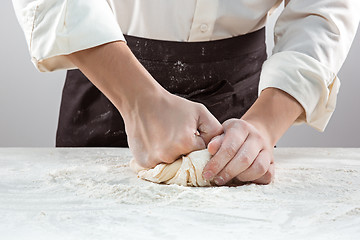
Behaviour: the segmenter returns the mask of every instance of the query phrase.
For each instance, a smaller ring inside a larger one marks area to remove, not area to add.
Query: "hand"
[[[273,147],[270,143],[270,140],[265,131],[261,131],[251,124],[250,123],[240,119],[229,119],[223,123],[224,134],[214,137],[208,145],[208,150],[213,156],[204,169],[203,174],[204,178],[209,180],[213,179],[217,185],[223,185],[234,179],[243,182],[252,182],[260,184],[269,184],[272,180],[274,175]]]
[[[272,88],[267,88],[261,92],[259,97],[241,119],[230,119],[223,123],[224,134],[216,137],[208,144],[208,150],[213,156],[203,171],[204,178],[209,180],[214,178],[215,183],[222,185],[233,179],[243,182],[252,182],[260,184],[267,184],[271,182],[274,176],[273,147],[280,138],[299,116],[301,116],[305,113],[300,103],[290,95],[280,89]]]
[[[222,133],[222,126],[210,112],[201,104],[192,102],[164,91],[157,95],[152,92],[152,96],[138,104],[137,107],[127,114],[123,114],[127,133],[129,146],[134,156],[135,161],[141,166],[146,168],[150,168],[162,162],[168,163],[172,163],[182,155],[189,153],[196,150],[205,149],[212,137]]]
[[[73,62],[92,82],[114,104],[121,114],[125,123],[125,129],[128,136],[128,143],[136,161],[141,167],[150,168],[161,162],[171,163],[181,156],[195,150],[204,149],[212,137],[222,133],[222,126],[216,119],[203,105],[189,101],[169,93],[158,83],[140,63],[124,42],[113,42],[67,55],[69,60]]]

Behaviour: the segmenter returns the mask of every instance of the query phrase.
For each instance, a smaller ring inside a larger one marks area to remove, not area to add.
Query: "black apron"
[[[221,123],[230,118],[240,118],[247,111],[257,98],[259,81],[262,64],[266,59],[265,28],[255,32],[244,35],[226,39],[203,42],[179,42],[148,39],[131,36],[125,36],[129,47],[137,58],[155,79],[167,90],[172,93],[190,100],[204,104],[208,109]],[[62,96],[56,140],[56,147],[128,147],[123,119],[116,108],[112,104],[86,77],[80,70],[68,70]]]

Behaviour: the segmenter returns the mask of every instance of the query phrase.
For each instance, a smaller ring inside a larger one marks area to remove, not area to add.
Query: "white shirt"
[[[226,38],[252,32],[263,27],[269,15],[283,0],[12,0],[20,24],[25,34],[32,60],[39,71],[52,71],[58,69],[70,69],[75,67],[64,55],[110,42],[120,40],[125,41],[123,34],[156,39],[178,41],[206,41]],[[298,122],[305,122],[319,130],[324,130],[335,108],[340,82],[336,75],[343,63],[356,33],[360,17],[360,0],[288,0],[284,9],[275,26],[275,45],[272,56],[264,63],[260,79],[259,92],[268,87],[279,88],[292,96],[304,107],[305,115],[299,118]]]

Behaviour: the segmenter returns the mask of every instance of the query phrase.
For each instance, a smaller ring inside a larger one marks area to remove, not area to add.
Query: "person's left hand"
[[[217,185],[223,185],[234,179],[241,182],[253,182],[259,184],[269,184],[273,179],[274,173],[273,147],[270,143],[270,139],[267,133],[258,129],[253,125],[246,121],[239,119],[229,119],[223,123],[224,133],[213,138],[208,145],[208,150],[213,157],[211,159],[205,167],[203,173],[203,177],[208,180],[214,180]]]

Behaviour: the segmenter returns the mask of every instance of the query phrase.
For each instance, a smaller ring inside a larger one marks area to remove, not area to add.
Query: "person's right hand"
[[[129,145],[136,161],[141,167],[150,168],[161,162],[171,163],[181,156],[196,150],[203,149],[213,137],[222,133],[222,126],[216,119],[203,105],[189,101],[169,93],[157,82],[139,62],[124,42],[114,42],[69,54],[68,59],[81,70],[90,80],[115,106],[121,114],[124,120]],[[196,136],[197,131],[201,134]]]
[[[151,168],[162,162],[168,163],[172,163],[182,155],[189,153],[196,150],[205,149],[210,140],[215,136],[222,133],[222,126],[212,114],[201,104],[189,101],[180,97],[170,94],[164,90],[158,95],[152,93],[148,99],[138,104],[137,107],[127,114],[123,114],[129,146],[137,163],[144,168]]]

